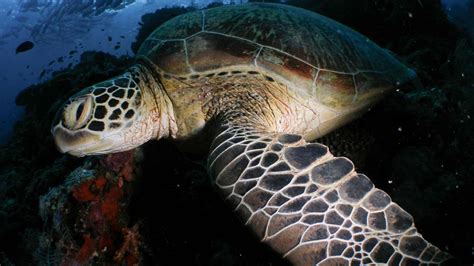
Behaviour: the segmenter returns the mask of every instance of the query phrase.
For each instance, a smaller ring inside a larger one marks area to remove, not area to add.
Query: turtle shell
[[[145,56],[163,71],[175,76],[198,75],[203,72],[214,71],[220,68],[241,66],[245,69],[252,68],[273,74],[287,81],[297,91],[310,97],[316,97],[320,102],[335,108],[343,108],[392,88],[409,80],[415,76],[414,72],[401,63],[388,52],[357,32],[335,21],[321,15],[302,9],[280,4],[252,3],[241,5],[231,5],[193,12],[176,17],[157,28],[145,41],[139,49],[138,56]]]

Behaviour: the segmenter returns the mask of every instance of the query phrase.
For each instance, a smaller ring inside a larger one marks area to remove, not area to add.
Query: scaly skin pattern
[[[141,65],[136,65],[122,75],[89,87],[72,96],[63,106],[57,114],[51,130],[57,145],[61,152],[67,152],[76,156],[103,154],[129,150],[134,148],[153,138],[173,137],[176,130],[172,105],[154,74]]]
[[[322,125],[317,121],[324,120],[313,102],[306,102],[291,90],[264,75],[243,76],[237,75],[202,80],[195,80],[195,87],[202,88],[204,83],[208,85],[207,97],[200,97],[203,113],[208,121],[216,118],[218,127],[223,125],[225,129],[215,137],[208,160],[209,173],[226,201],[260,239],[295,265],[352,265],[376,263],[387,263],[391,265],[418,263],[440,264],[450,259],[448,255],[422,238],[415,228],[412,216],[391,200],[386,193],[376,188],[367,176],[355,172],[353,163],[349,159],[334,157],[325,146],[315,143],[307,143],[302,136],[308,133],[308,124]]]
[[[253,126],[234,126],[230,123],[214,140],[208,162],[210,174],[224,198],[247,225],[255,232],[259,239],[273,248],[295,265],[363,265],[379,263],[394,265],[416,265],[420,263],[435,264],[449,263],[450,256],[428,242],[417,232],[412,217],[392,200],[386,193],[376,188],[367,176],[356,172],[351,161],[343,157],[334,157],[324,145],[306,142],[300,135],[257,132]]]
[[[155,67],[156,71],[160,75],[162,83],[173,105],[177,129],[176,137],[180,139],[187,138],[200,132],[206,126],[207,122],[222,113],[230,110],[242,112],[241,116],[253,121],[254,126],[260,127],[264,125],[265,130],[270,130],[274,132],[282,132],[303,134],[305,139],[312,140],[329,132],[353,119],[365,111],[379,99],[379,97],[368,98],[365,104],[341,111],[337,111],[319,102],[316,98],[304,97],[292,85],[281,82],[282,78],[273,73],[250,66],[232,66],[201,73],[198,78],[196,75],[184,76],[179,78],[169,76],[162,70]]]

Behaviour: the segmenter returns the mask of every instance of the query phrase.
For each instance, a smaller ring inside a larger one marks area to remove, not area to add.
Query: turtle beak
[[[74,156],[78,157],[82,157],[88,155],[103,154],[96,151],[107,151],[112,145],[112,140],[103,140],[100,136],[84,131],[71,131],[64,128],[58,125],[52,129],[52,134],[56,145],[58,149],[61,153],[68,153]]]

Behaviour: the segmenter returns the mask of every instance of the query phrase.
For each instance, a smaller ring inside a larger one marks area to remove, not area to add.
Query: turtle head
[[[150,85],[143,81],[141,71],[130,71],[120,76],[94,85],[81,91],[70,98],[57,113],[51,129],[55,142],[60,151],[76,156],[95,155],[119,152],[132,149],[154,138],[160,138],[167,135],[166,130],[168,125],[167,104],[164,93],[158,93],[160,89]],[[149,90],[152,86],[156,92]]]

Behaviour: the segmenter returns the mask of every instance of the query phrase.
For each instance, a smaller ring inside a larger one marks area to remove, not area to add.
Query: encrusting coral
[[[63,184],[52,188],[49,192],[40,198],[40,214],[43,221],[44,231],[42,237],[49,240],[47,245],[39,245],[37,254],[45,254],[54,253],[59,264],[66,265],[98,263],[102,264],[114,261],[119,264],[136,265],[140,263],[141,257],[139,249],[141,241],[138,225],[127,227],[130,221],[127,211],[130,198],[133,193],[134,174],[136,170],[133,151],[108,155],[98,160],[96,159],[87,160],[84,165],[76,169],[65,179]],[[44,264],[44,256],[37,256],[38,264]]]

